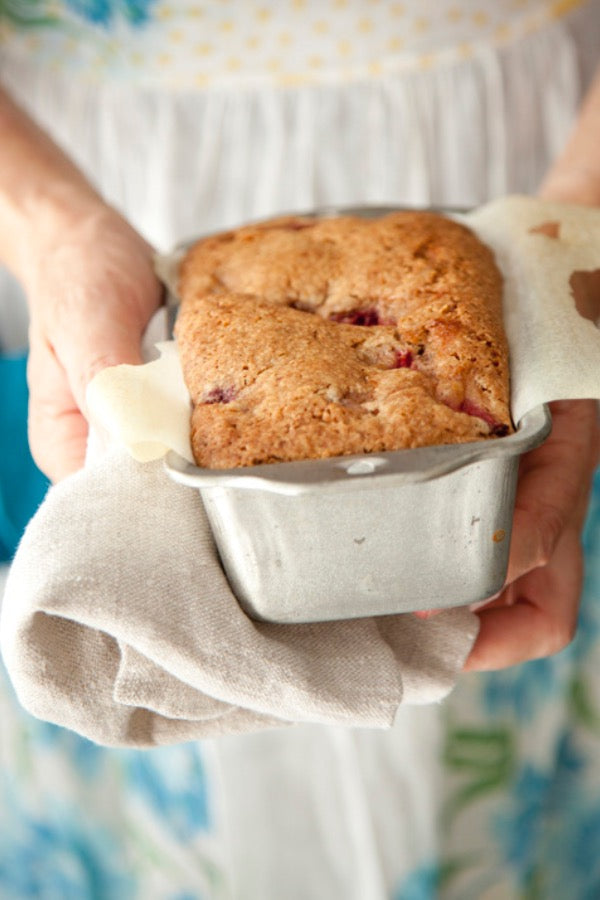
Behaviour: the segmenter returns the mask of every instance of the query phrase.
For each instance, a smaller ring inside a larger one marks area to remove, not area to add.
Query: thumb
[[[551,404],[553,423],[551,434],[543,446],[523,456],[516,500],[507,583],[510,583],[533,569],[548,563],[565,528],[575,517],[580,525],[585,514],[592,473],[598,458],[598,408],[595,401],[562,401]]]
[[[76,304],[74,313],[66,325],[63,317],[62,328],[54,330],[53,339],[53,349],[64,371],[76,405],[85,415],[87,411],[86,404],[86,391],[90,382],[98,372],[107,367],[122,364],[139,364],[143,362],[141,348],[142,336],[152,312],[158,307],[160,298],[159,286],[157,281],[150,286],[151,295],[143,306],[126,295],[111,291],[109,296],[87,295],[85,303]]]

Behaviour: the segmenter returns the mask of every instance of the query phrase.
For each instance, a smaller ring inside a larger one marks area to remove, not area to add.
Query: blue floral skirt
[[[0,674],[0,897],[4,900],[94,900],[275,900],[279,898],[367,900],[477,900],[484,896],[553,900],[596,900],[600,895],[600,476],[598,472],[584,536],[587,566],[578,633],[572,644],[560,654],[497,673],[467,675],[441,707],[408,709],[392,731],[342,735],[340,730],[304,728],[143,751],[103,749],[66,730],[33,719],[19,707],[3,669]],[[3,406],[0,530],[0,548],[10,557],[20,530],[47,488],[26,450],[24,358],[0,362],[0,376],[10,380],[14,403]],[[238,814],[245,817],[242,839],[233,840]],[[411,740],[418,750],[408,762],[401,749]],[[427,769],[419,759],[418,747],[430,744]],[[338,754],[326,772],[326,756],[332,746]],[[276,799],[269,796],[269,784],[283,784]],[[16,503],[15,478],[23,488]]]
[[[595,900],[600,897],[600,470],[597,474],[584,536],[586,571],[578,632],[572,644],[560,654],[502,671],[465,677],[443,708],[444,735],[439,762],[443,780],[443,805],[440,817],[441,853],[401,882],[394,896],[398,900],[445,897],[469,900],[485,896],[548,900]]]

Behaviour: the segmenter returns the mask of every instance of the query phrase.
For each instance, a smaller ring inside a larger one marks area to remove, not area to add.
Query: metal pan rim
[[[384,482],[390,486],[431,481],[472,464],[491,459],[510,458],[518,456],[540,445],[551,430],[551,416],[547,405],[542,405],[525,414],[513,435],[464,444],[441,445],[419,448],[287,462],[270,463],[231,469],[208,469],[193,465],[172,450],[165,456],[164,465],[169,476],[178,483],[198,489],[233,488],[245,490],[260,490],[283,494],[303,494],[314,492],[363,489]]]

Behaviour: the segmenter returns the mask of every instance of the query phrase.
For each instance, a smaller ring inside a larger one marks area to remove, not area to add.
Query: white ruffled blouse
[[[0,8],[0,78],[74,156],[111,201],[121,207],[152,240],[163,247],[182,237],[282,210],[361,203],[472,205],[508,191],[534,191],[548,163],[562,146],[598,54],[600,9],[598,0],[415,0],[401,3],[382,0],[209,0],[12,0]]]

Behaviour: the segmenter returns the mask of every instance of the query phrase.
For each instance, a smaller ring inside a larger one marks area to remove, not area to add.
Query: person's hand
[[[528,660],[554,654],[570,643],[576,631],[583,575],[581,534],[588,504],[592,478],[600,453],[600,439],[597,402],[588,400],[551,403],[553,422],[551,435],[542,446],[522,458],[517,493],[506,585],[501,595],[479,610],[480,632],[465,666],[467,670],[498,669]],[[600,205],[600,74],[600,69],[584,102],[572,133],[562,153],[550,169],[540,189],[541,199],[593,206]],[[600,310],[600,298],[591,295],[599,289],[597,277],[586,282],[585,308]]]
[[[551,404],[553,423],[551,435],[542,446],[522,457],[520,469],[506,587],[498,597],[479,610],[480,628],[478,637],[464,668],[468,670],[498,669],[531,659],[551,655],[564,648],[572,639],[576,630],[583,571],[581,532],[587,508],[592,475],[600,454],[600,430],[598,424],[598,404],[594,401],[564,401]]]
[[[143,331],[160,302],[161,289],[152,267],[152,249],[116,212],[103,204],[39,242],[29,263],[25,283],[30,309],[30,345],[28,376],[30,394],[29,435],[32,454],[38,466],[54,482],[83,466],[88,430],[85,398],[86,386],[99,370],[110,365],[141,362],[140,344]]]

